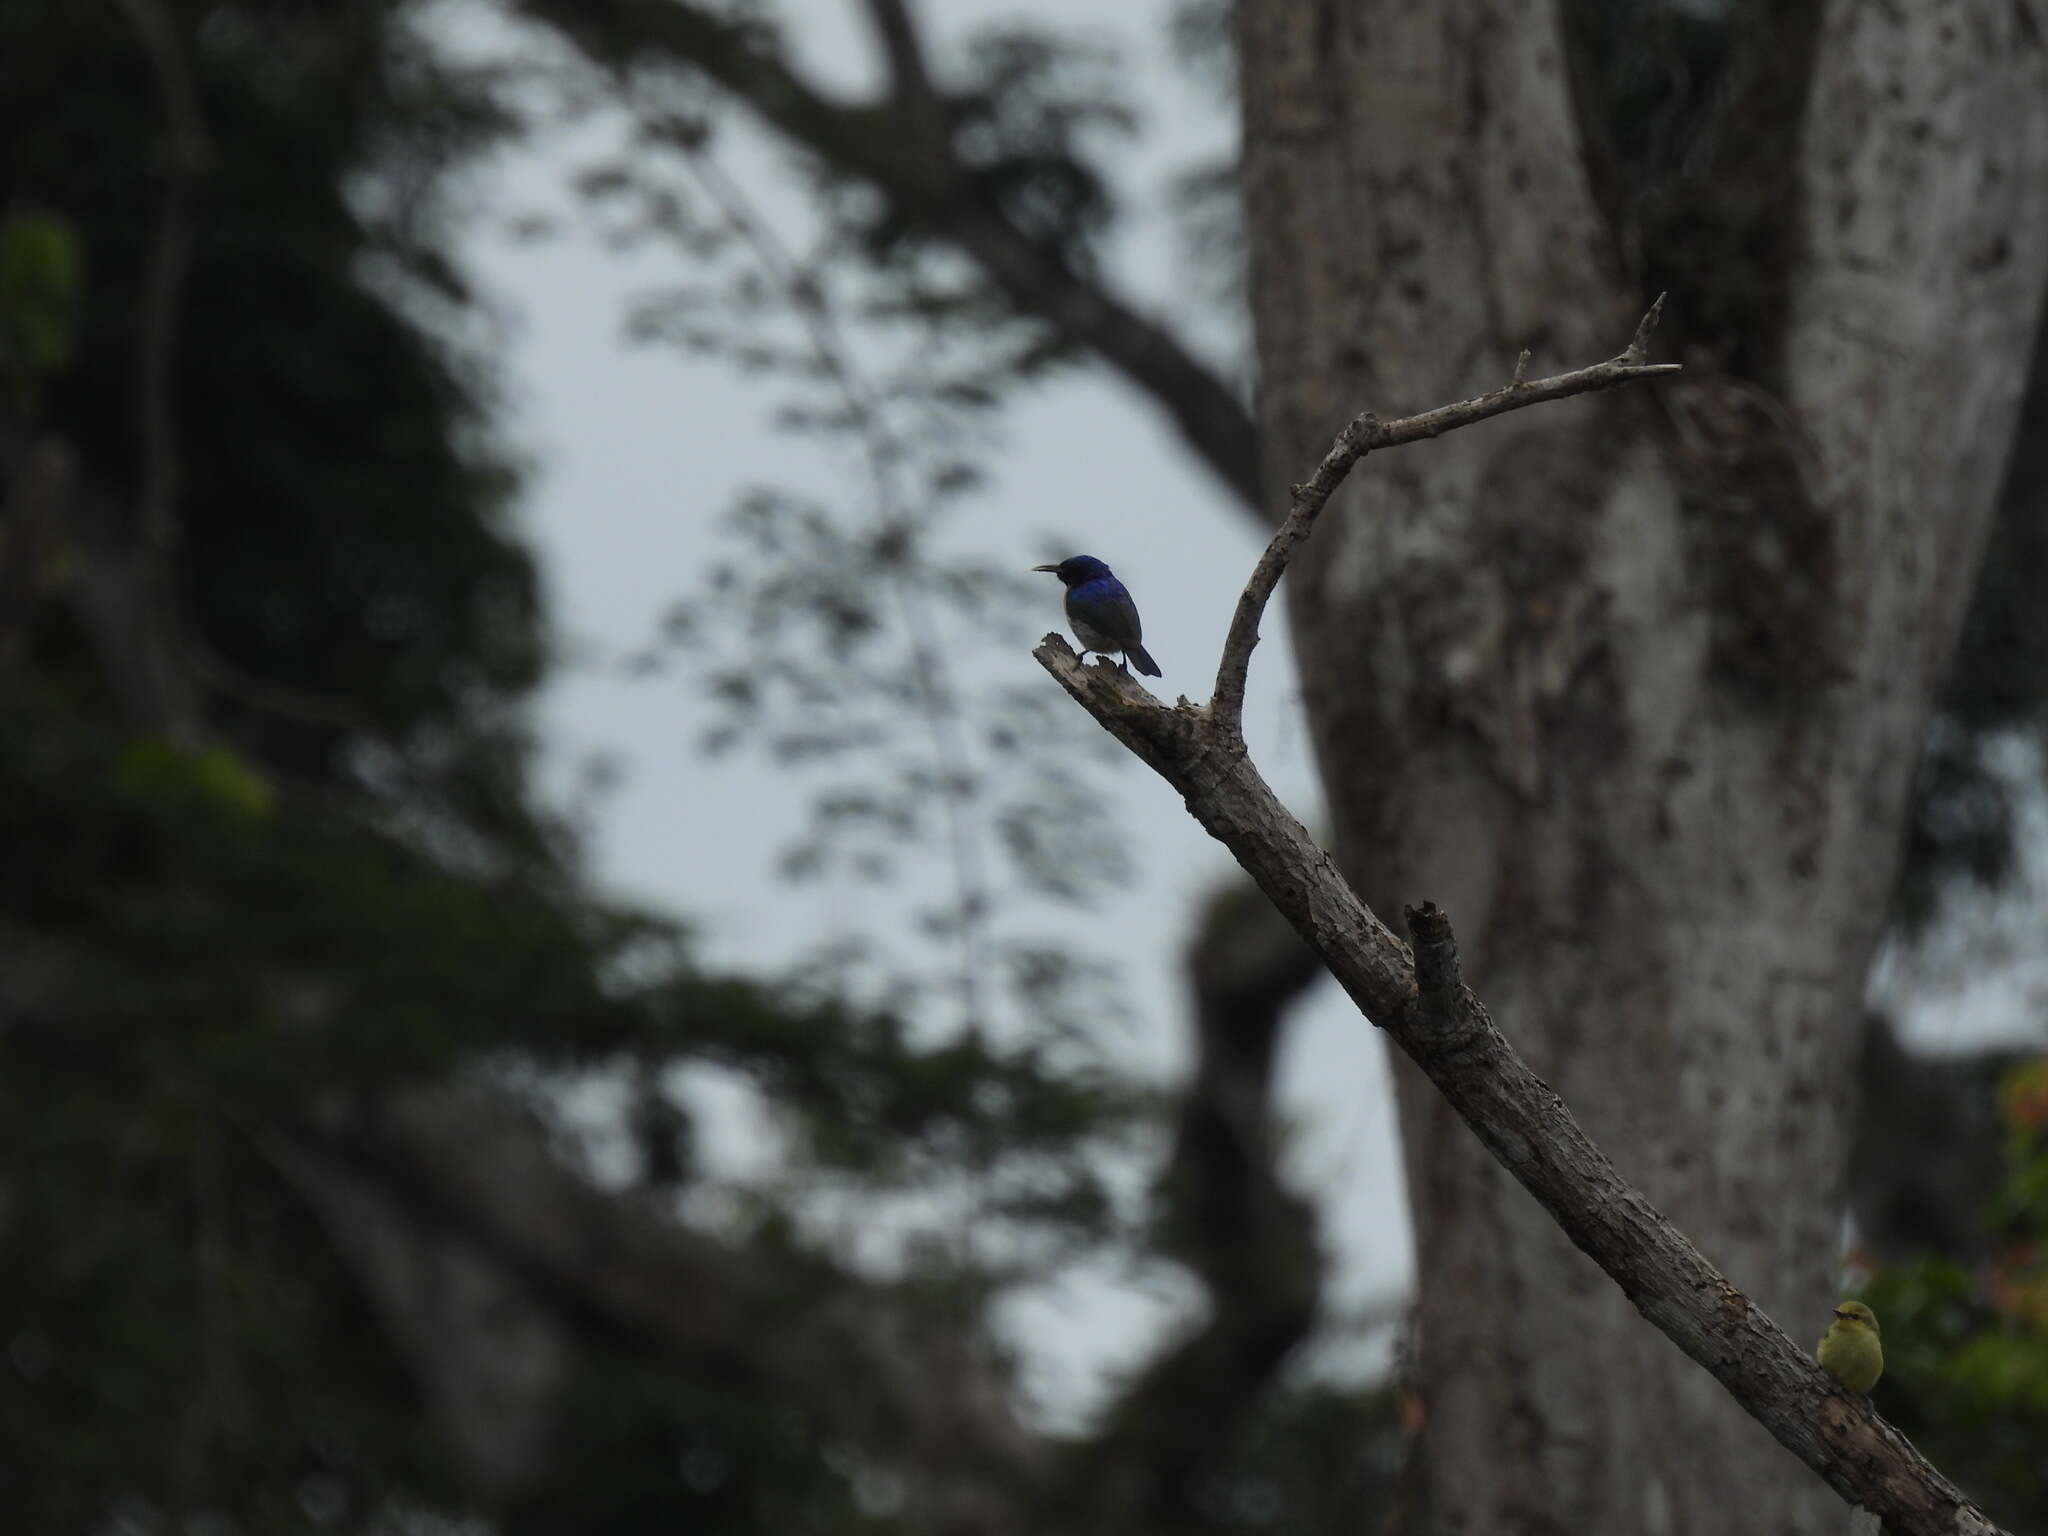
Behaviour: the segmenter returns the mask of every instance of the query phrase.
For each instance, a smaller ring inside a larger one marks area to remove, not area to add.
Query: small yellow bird
[[[1834,1311],[1834,1319],[1816,1348],[1816,1360],[1831,1374],[1851,1390],[1860,1394],[1868,1394],[1881,1376],[1884,1364],[1879,1325],[1871,1309],[1859,1301],[1843,1301]]]

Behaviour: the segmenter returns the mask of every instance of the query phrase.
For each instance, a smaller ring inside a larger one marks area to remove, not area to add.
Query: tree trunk
[[[1458,921],[1468,978],[1617,1164],[1776,1319],[1818,1334],[1836,1278],[1840,1188],[1863,976],[1884,921],[1918,747],[1983,550],[2048,270],[2048,84],[2032,12],[2008,3],[1876,8],[1841,2],[1792,20],[1752,52],[1756,110],[1729,114],[1690,234],[1727,237],[1708,282],[1734,273],[1761,294],[1683,382],[1527,412],[1361,464],[1294,567],[1291,607],[1309,712],[1346,871],[1382,915],[1430,897]],[[1275,488],[1308,472],[1357,409],[1394,415],[1499,385],[1525,346],[1546,373],[1619,351],[1644,305],[1589,170],[1558,7],[1539,0],[1240,0],[1246,196],[1265,456]],[[1419,1250],[1419,1354],[1430,1527],[1439,1532],[1705,1533],[1841,1529],[1830,1494],[1635,1315],[1413,1074],[1403,1073],[1400,1106]]]

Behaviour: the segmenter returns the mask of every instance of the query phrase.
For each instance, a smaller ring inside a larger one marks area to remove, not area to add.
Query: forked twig
[[[1522,353],[1510,383],[1489,393],[1384,423],[1367,411],[1346,426],[1309,479],[1292,487],[1292,505],[1261,556],[1239,600],[1225,639],[1209,709],[1212,720],[1242,746],[1242,710],[1250,657],[1259,639],[1259,622],[1295,547],[1309,534],[1318,515],[1360,458],[1371,451],[1413,443],[1519,409],[1640,380],[1679,373],[1680,365],[1647,363],[1647,338],[1661,316],[1662,294],[1641,321],[1627,350],[1603,362],[1536,381],[1522,379],[1528,354]]]

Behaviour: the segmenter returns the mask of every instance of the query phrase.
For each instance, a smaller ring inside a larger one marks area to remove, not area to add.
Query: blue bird
[[[1085,656],[1090,652],[1121,655],[1142,674],[1158,677],[1162,672],[1141,644],[1141,623],[1134,601],[1125,586],[1100,559],[1079,554],[1054,565],[1034,566],[1034,571],[1056,574],[1065,586],[1065,613]]]

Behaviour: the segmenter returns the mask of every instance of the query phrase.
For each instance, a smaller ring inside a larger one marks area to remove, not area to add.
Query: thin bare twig
[[[1521,408],[1681,371],[1678,364],[1647,364],[1646,339],[1661,316],[1662,294],[1643,318],[1627,350],[1612,358],[1584,368],[1532,382],[1523,380],[1520,361],[1511,384],[1480,396],[1384,423],[1367,411],[1346,426],[1308,481],[1292,487],[1292,504],[1241,594],[1223,648],[1208,715],[1242,749],[1242,711],[1250,656],[1259,639],[1259,622],[1295,547],[1308,535],[1319,513],[1359,459],[1371,451],[1409,444]]]

